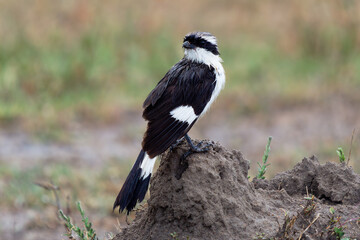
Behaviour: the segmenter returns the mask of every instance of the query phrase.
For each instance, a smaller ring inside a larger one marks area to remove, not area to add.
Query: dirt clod
[[[162,156],[160,166],[151,181],[150,192],[151,196],[148,202],[148,207],[138,212],[136,218],[131,225],[126,227],[113,240],[132,239],[229,239],[338,239],[334,229],[337,228],[337,232],[342,231],[346,237],[359,238],[360,234],[359,222],[360,214],[360,176],[354,173],[352,169],[343,165],[332,163],[320,164],[315,157],[306,158],[291,170],[279,174],[270,180],[260,180],[256,179],[250,182],[248,178],[249,163],[239,151],[230,151],[217,144],[210,148],[209,153],[193,154],[187,158],[186,169],[180,159],[182,155],[188,148],[186,144],[182,143],[177,148],[167,152]],[[178,170],[180,166],[182,170],[180,179]]]

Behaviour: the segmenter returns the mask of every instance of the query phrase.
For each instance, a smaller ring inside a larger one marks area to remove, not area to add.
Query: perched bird
[[[138,201],[141,202],[144,198],[147,191],[151,175],[156,157],[165,151],[171,146],[184,137],[190,146],[190,150],[185,157],[189,154],[195,152],[203,152],[208,151],[208,146],[194,145],[187,133],[198,119],[208,110],[224,86],[225,82],[225,75],[217,44],[217,39],[212,34],[205,32],[192,32],[185,36],[182,47],[184,48],[184,57],[169,70],[147,97],[143,104],[143,118],[148,121],[147,125],[147,129],[142,142],[142,148],[128,176],[113,205],[113,209],[119,206],[119,213],[126,209],[128,214],[134,208]]]

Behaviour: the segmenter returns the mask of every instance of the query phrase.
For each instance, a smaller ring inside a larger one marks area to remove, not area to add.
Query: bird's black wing
[[[147,130],[142,143],[143,149],[151,158],[163,153],[167,149],[177,140],[185,135],[196,121],[210,99],[216,84],[215,80],[216,78],[213,68],[203,64],[182,60],[172,68],[158,84],[145,101],[143,116],[148,122]],[[172,116],[170,112],[182,106],[192,108],[196,116],[192,121],[181,121]]]
[[[189,61],[187,61],[183,59],[171,68],[159,82],[155,88],[151,91],[146,99],[143,104],[143,108],[145,109],[150,105],[154,106],[159,99],[161,98],[168,86],[169,82],[176,81],[176,76],[180,75],[180,73],[188,62]]]

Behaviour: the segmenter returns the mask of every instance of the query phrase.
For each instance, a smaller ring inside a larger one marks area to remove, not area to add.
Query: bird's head
[[[216,37],[211,34],[207,32],[194,32],[187,34],[184,39],[183,44],[185,58],[198,62],[203,62],[207,58],[216,57],[214,58],[219,57],[220,54],[218,49]]]

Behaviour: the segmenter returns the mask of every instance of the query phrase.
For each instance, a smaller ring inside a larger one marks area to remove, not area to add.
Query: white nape
[[[179,121],[186,122],[190,125],[198,116],[195,114],[194,109],[190,106],[179,106],[170,112],[170,115],[174,118]]]
[[[144,158],[140,167],[141,169],[141,174],[140,178],[144,179],[148,177],[151,174],[155,163],[156,157],[152,158],[150,158],[148,154],[145,153],[145,154]]]
[[[206,35],[203,35],[200,37],[211,43],[214,45],[217,45],[217,41],[215,36],[208,35],[210,36]]]
[[[209,51],[203,48],[196,47],[195,49],[185,49],[184,51],[184,55],[186,59],[196,62],[206,64],[206,65],[214,67],[216,70],[220,65],[221,67],[222,58],[221,60],[220,56],[216,55]]]

